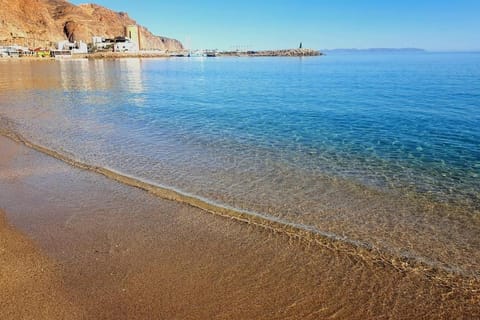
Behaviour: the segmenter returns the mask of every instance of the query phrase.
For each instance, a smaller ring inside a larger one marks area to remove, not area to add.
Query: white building
[[[22,55],[31,55],[32,53],[29,48],[16,45],[11,45],[13,46],[0,47],[0,57],[18,57]]]
[[[126,37],[117,37],[115,38],[114,47],[114,51],[117,52],[137,52],[139,51],[138,44],[134,42],[130,39]]]
[[[8,55],[7,49],[2,47],[0,47],[0,57],[7,57]]]
[[[92,39],[92,44],[95,45],[100,44],[105,42],[105,38],[98,36],[93,36]]]
[[[98,36],[94,36],[93,38],[92,36],[92,43],[94,48],[98,50],[105,50],[109,49],[112,50],[113,48],[114,40],[112,39],[106,39],[102,37]]]
[[[113,39],[108,39],[101,37],[95,36],[91,38],[94,47],[99,50],[107,50],[109,49],[115,52],[138,52],[139,48],[138,44],[127,37],[116,37]]]
[[[65,40],[57,43],[57,49],[61,51],[71,51],[72,54],[84,54],[88,53],[88,49],[87,44],[81,41],[72,43],[67,40]]]

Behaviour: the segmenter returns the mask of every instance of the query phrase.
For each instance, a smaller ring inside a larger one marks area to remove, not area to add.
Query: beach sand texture
[[[73,319],[79,315],[79,310],[75,308],[58,275],[55,264],[42,254],[30,240],[7,224],[4,213],[0,211],[0,312],[2,319]]]
[[[312,244],[261,228],[211,214],[184,204],[161,199],[144,191],[117,183],[97,174],[76,168],[0,136],[0,207],[3,211],[0,225],[0,319],[448,319],[459,318],[472,319],[480,317],[480,288],[477,282],[456,277],[439,279],[420,270],[398,270],[391,265],[343,251]]]

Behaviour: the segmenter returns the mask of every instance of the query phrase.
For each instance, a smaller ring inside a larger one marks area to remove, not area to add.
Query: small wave
[[[279,218],[253,211],[245,210],[223,204],[171,187],[124,173],[111,168],[98,166],[83,162],[56,151],[35,143],[27,139],[10,128],[14,126],[7,124],[0,129],[0,134],[37,151],[62,161],[72,166],[102,175],[110,179],[129,186],[139,188],[163,199],[179,202],[201,209],[207,212],[266,229],[276,233],[287,235],[292,238],[329,249],[357,256],[369,263],[388,265],[400,271],[406,271],[410,270],[421,271],[437,280],[448,279],[455,275],[480,281],[480,274],[468,274],[459,268],[446,265],[417,256],[393,254],[378,248],[367,242],[353,239],[333,233],[320,230],[312,226],[295,223]]]

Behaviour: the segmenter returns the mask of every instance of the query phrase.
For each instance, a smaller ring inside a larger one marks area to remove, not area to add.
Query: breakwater
[[[264,57],[284,57],[307,56],[320,56],[324,54],[317,50],[311,49],[307,49],[299,48],[297,49],[292,49],[272,50],[250,51],[244,51],[242,52],[236,51],[222,52],[218,54],[221,56],[241,56]]]

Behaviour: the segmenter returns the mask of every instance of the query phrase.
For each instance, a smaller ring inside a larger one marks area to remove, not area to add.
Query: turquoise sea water
[[[348,240],[355,241],[453,271],[480,275],[480,83],[480,54],[423,53],[419,54],[385,54],[335,55],[311,58],[245,58],[121,60],[80,60],[47,62],[0,61],[0,125],[23,135],[35,142],[91,164],[110,168],[225,205],[274,217]]]

